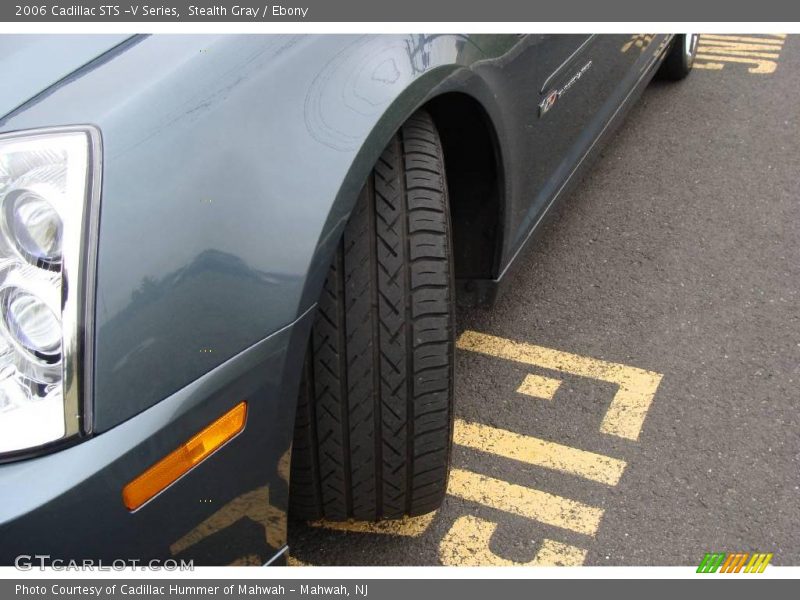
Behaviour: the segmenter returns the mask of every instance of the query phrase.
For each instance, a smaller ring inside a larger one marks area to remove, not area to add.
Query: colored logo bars
[[[721,573],[763,573],[773,556],[773,553],[729,553],[720,552],[716,553],[706,553],[703,559],[697,569],[696,573],[714,573],[718,570]]]

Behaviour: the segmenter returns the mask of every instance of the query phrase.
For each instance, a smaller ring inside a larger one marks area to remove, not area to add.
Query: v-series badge
[[[578,71],[572,77],[564,86],[559,89],[554,89],[549,91],[539,105],[539,117],[541,117],[551,109],[559,98],[564,94],[582,77],[584,73],[590,69],[592,65],[592,61],[590,60]]]

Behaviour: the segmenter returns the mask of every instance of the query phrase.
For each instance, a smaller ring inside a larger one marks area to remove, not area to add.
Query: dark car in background
[[[46,555],[48,559],[186,559],[199,564],[268,563],[285,555],[287,518],[382,520],[433,512],[446,494],[453,423],[455,304],[488,305],[544,217],[656,72],[678,80],[691,70],[697,36],[641,35],[491,35],[3,36],[0,46],[0,242],[0,564],[15,564],[19,556]]]

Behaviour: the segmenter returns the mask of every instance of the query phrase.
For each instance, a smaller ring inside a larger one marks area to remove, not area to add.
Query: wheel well
[[[485,110],[476,100],[465,94],[455,92],[441,95],[428,102],[424,108],[430,113],[437,127],[442,143],[449,196],[455,260],[455,272],[457,280],[490,280],[497,277],[499,269],[499,257],[502,239],[502,174],[499,149],[494,128]]]

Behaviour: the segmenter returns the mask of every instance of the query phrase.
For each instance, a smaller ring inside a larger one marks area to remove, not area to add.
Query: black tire
[[[454,284],[447,191],[440,140],[432,119],[421,110],[411,117],[386,147],[362,191],[345,230],[325,282],[306,357],[298,403],[291,472],[290,511],[295,518],[342,520],[351,518],[370,521],[425,514],[438,508],[445,495],[449,470],[453,422],[454,339]]]
[[[660,78],[671,80],[681,80],[688,76],[692,69],[697,51],[699,36],[696,34],[679,34],[674,36],[669,49],[667,55],[659,69],[658,74]]]

